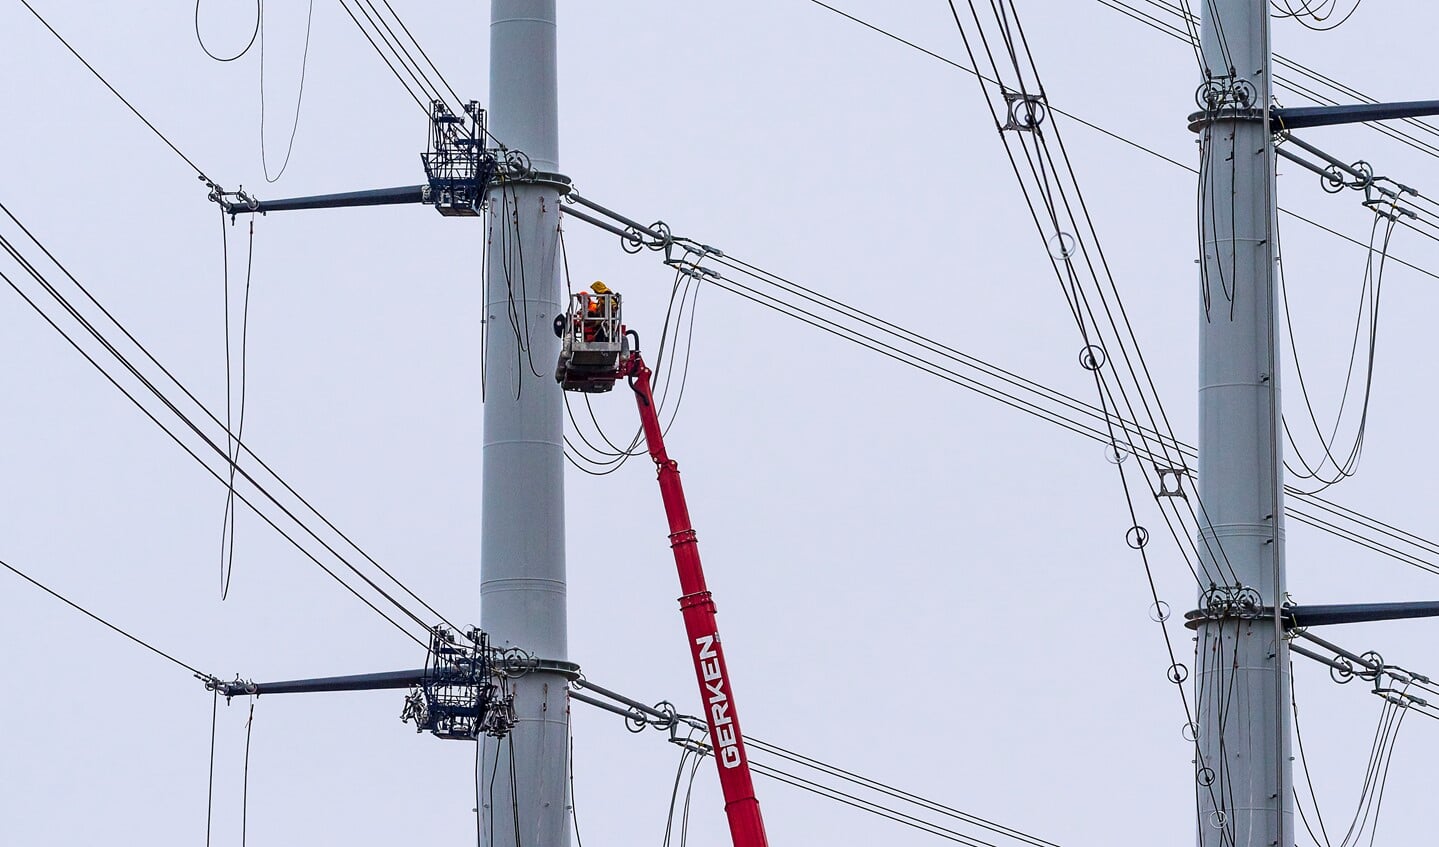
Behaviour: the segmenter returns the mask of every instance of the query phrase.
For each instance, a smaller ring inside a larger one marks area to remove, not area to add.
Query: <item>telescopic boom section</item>
[[[626,330],[621,319],[621,296],[598,281],[587,291],[573,293],[566,315],[556,319],[555,330],[562,340],[556,379],[565,391],[596,393],[609,392],[617,381],[624,377],[634,392],[648,451],[655,463],[682,593],[679,600],[724,799],[734,847],[767,847],[767,840],[753,784],[715,615],[715,607],[704,577],[695,532],[691,525],[677,463],[668,456],[651,383],[652,372],[640,358],[637,334]]]
[[[725,803],[734,847],[766,847],[767,840],[737,714],[731,683],[717,626],[715,606],[706,585],[695,532],[692,528],[677,463],[667,455],[661,426],[651,388],[651,372],[636,351],[630,354],[622,370],[629,378],[634,391],[649,454],[655,462],[682,594],[679,599]]]

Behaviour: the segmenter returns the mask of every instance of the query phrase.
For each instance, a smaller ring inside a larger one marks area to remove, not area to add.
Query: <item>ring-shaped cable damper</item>
[[[1138,525],[1134,525],[1127,531],[1125,536],[1126,544],[1132,549],[1137,550],[1141,550],[1147,546],[1149,539],[1149,532],[1145,527]]]
[[[1346,684],[1352,681],[1356,675],[1354,671],[1352,662],[1346,658],[1340,657],[1330,664],[1330,675],[1332,680],[1338,684]]]
[[[678,714],[676,707],[670,701],[660,701],[654,705],[655,711],[659,712],[664,717],[650,717],[650,723],[658,729],[667,731],[676,725]]]
[[[1365,189],[1373,185],[1375,179],[1372,165],[1362,159],[1354,163],[1350,166],[1351,170],[1357,172],[1359,175],[1353,183],[1350,183],[1350,187],[1356,190]]]
[[[641,733],[649,726],[649,722],[646,716],[636,708],[631,707],[626,713],[624,717],[625,725],[628,730],[633,733]]]
[[[1229,96],[1235,104],[1242,108],[1252,107],[1258,101],[1258,94],[1257,89],[1253,83],[1246,79],[1236,79],[1229,88]]]
[[[1167,678],[1174,684],[1179,685],[1187,681],[1189,672],[1187,666],[1182,663],[1176,662],[1170,666],[1166,674]]]
[[[1216,829],[1223,829],[1227,822],[1227,815],[1224,809],[1215,809],[1209,816],[1210,825]]]
[[[1324,171],[1320,178],[1323,190],[1331,194],[1341,192],[1348,184],[1345,178],[1344,172],[1336,165],[1329,165]]]
[[[652,250],[658,251],[666,248],[673,240],[672,232],[668,224],[661,220],[655,222],[650,225],[649,229],[660,234],[659,238],[645,244]]]
[[[1188,721],[1181,728],[1181,735],[1185,741],[1196,743],[1198,739],[1199,725],[1192,721]]]
[[[1116,465],[1120,465],[1129,458],[1130,452],[1117,443],[1111,442],[1104,447],[1104,455],[1107,462]]]
[[[521,648],[514,647],[503,650],[500,657],[500,670],[506,677],[517,678],[525,675],[533,669],[537,663],[534,657]]]
[[[1050,255],[1057,260],[1067,260],[1074,255],[1077,247],[1077,241],[1073,235],[1067,232],[1061,231],[1048,238],[1047,245]]]
[[[533,172],[531,159],[521,150],[506,150],[505,155],[505,167],[508,175],[517,178],[528,178]]]
[[[1102,347],[1095,345],[1087,345],[1079,352],[1079,362],[1084,369],[1092,371],[1096,371],[1103,367],[1106,361],[1106,355]]]
[[[1383,671],[1385,666],[1382,655],[1375,651],[1369,651],[1361,655],[1361,660],[1366,664],[1366,669],[1357,673],[1359,677],[1368,681],[1375,681]]]
[[[1215,780],[1215,773],[1213,769],[1207,766],[1203,766],[1196,771],[1195,779],[1198,784],[1202,786],[1209,786],[1213,784]]]
[[[636,254],[640,252],[645,248],[646,244],[642,234],[634,226],[625,228],[625,235],[621,237],[621,246],[624,251],[631,254]]]
[[[1229,597],[1227,588],[1212,587],[1205,590],[1202,599],[1206,612],[1212,617],[1216,617],[1223,613],[1229,606]]]
[[[1209,79],[1197,87],[1195,93],[1195,103],[1201,110],[1217,110],[1224,101],[1228,87],[1217,79]]]
[[[1170,604],[1162,600],[1157,600],[1149,606],[1149,616],[1151,620],[1157,623],[1165,623],[1172,615]]]

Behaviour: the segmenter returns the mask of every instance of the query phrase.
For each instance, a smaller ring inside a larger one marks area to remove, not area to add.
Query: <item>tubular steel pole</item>
[[[716,608],[706,584],[698,548],[697,537],[691,523],[677,463],[667,455],[660,422],[651,388],[651,373],[636,351],[626,368],[637,403],[648,451],[655,463],[682,594],[679,601],[725,804],[725,810],[734,847],[766,847],[767,839],[735,706],[732,686],[715,617]]]
[[[567,638],[561,390],[551,375],[559,350],[551,322],[563,311],[557,258],[560,200],[554,183],[513,181],[489,189],[486,228],[490,280],[485,296],[485,387],[482,488],[481,621],[494,645],[522,648],[545,660],[567,660]],[[564,847],[569,844],[567,679],[553,670],[537,669],[512,681],[517,723],[506,739],[483,738],[480,756],[482,813],[481,842],[492,847]],[[558,172],[556,4],[553,0],[492,0],[489,123],[495,137],[528,156],[535,171]]]
[[[1288,649],[1282,635],[1284,588],[1279,370],[1276,322],[1274,147],[1267,116],[1271,90],[1268,0],[1209,0],[1203,5],[1202,54],[1206,68],[1201,177],[1202,287],[1199,341],[1199,477],[1201,562],[1215,586],[1202,593],[1196,652],[1198,844],[1202,847],[1288,847],[1294,843],[1289,724],[1290,702]]]

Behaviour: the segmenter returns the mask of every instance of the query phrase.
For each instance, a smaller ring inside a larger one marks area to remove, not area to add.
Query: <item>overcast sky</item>
[[[747,733],[1066,846],[1190,842],[1194,822],[1191,753],[1139,559],[1123,543],[1130,518],[1102,446],[707,286],[699,296],[685,396],[669,444],[683,471]],[[803,0],[672,3],[560,3],[561,164],[583,193],[1055,388],[1091,400],[1077,334],[973,78]],[[246,443],[363,548],[454,621],[469,624],[479,613],[481,223],[405,206],[274,215],[256,220],[248,338]],[[230,599],[218,599],[224,489],[7,288],[0,288],[0,558],[207,673],[274,679],[416,667],[424,655],[249,511],[240,515]],[[191,170],[100,85],[20,4],[2,4],[0,200],[211,410],[224,409],[225,363],[220,217]],[[211,697],[188,675],[0,571],[0,634],[9,695],[0,699],[0,843],[199,843],[205,834]],[[263,179],[259,50],[223,65],[200,52],[190,6],[138,11],[34,0],[53,25],[214,181],[273,197],[418,183],[426,121],[337,3],[316,2],[292,161],[277,184]],[[401,692],[260,699],[251,749],[248,827],[250,843],[464,843],[473,836],[473,747],[418,735],[398,720]],[[696,710],[662,509],[647,459],[603,477],[567,476],[571,656],[592,680],[639,698]],[[1193,174],[1081,126],[1061,122],[1075,170],[1178,435],[1194,440],[1197,311]],[[1199,161],[1186,121],[1197,82],[1189,49],[1091,0],[1017,3],[1052,104],[1187,164]],[[1338,502],[1432,538],[1434,479],[1415,446],[1431,442],[1433,335],[1439,280],[1391,263],[1386,274],[1369,429],[1359,475],[1329,492]],[[591,845],[659,843],[679,752],[658,733],[628,734],[617,717],[574,705],[575,800],[582,837]],[[1276,50],[1379,99],[1431,99],[1433,7],[1411,1],[1363,4],[1345,27],[1325,35],[1276,20]],[[1331,417],[1341,391],[1366,251],[1288,218],[1283,243],[1296,331],[1319,414]],[[1310,663],[1295,665],[1304,739],[1330,835],[1345,830],[1358,794],[1381,701]],[[1304,603],[1436,598],[1436,576],[1290,522],[1289,591]],[[927,844],[936,839],[762,778],[756,783],[773,844]],[[576,284],[602,279],[626,295],[628,324],[656,336],[673,279],[655,253],[627,256],[613,237],[571,220],[565,236]],[[487,98],[488,3],[394,3],[461,97]],[[1427,762],[1439,752],[1439,724],[1417,717],[1404,724],[1388,779],[1378,844],[1429,840]],[[290,135],[305,31],[304,3],[271,4],[265,28],[265,152],[273,174]],[[1369,130],[1315,130],[1308,140],[1424,191],[1439,191],[1436,162]],[[219,707],[213,843],[238,845],[246,702]],[[843,8],[947,56],[963,55],[946,3],[843,0]],[[1439,673],[1433,623],[1348,626],[1331,637],[1420,672]],[[1282,166],[1281,203],[1361,241],[1372,219],[1353,192],[1327,195],[1310,173]],[[715,775],[707,763],[694,782],[692,845],[728,844]],[[244,46],[253,6],[207,1],[204,32],[217,53]],[[1173,544],[1152,548],[1160,595],[1179,611],[1194,604],[1193,584]],[[1392,254],[1439,271],[1439,244],[1400,229]],[[621,392],[594,401],[609,433],[633,428],[633,405]],[[244,279],[247,221],[228,226],[232,286]],[[0,270],[41,297],[7,257]]]

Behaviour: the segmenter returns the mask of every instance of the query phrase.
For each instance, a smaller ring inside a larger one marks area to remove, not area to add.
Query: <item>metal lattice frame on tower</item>
[[[469,119],[455,113],[441,100],[432,100],[428,148],[422,158],[428,181],[424,199],[445,216],[478,216],[481,212],[487,188],[498,168],[496,156],[485,148],[486,114],[476,101],[466,103],[463,110]]]
[[[463,644],[448,627],[438,626],[432,631],[424,675],[406,697],[401,716],[402,721],[415,723],[417,733],[427,731],[441,738],[457,740],[475,740],[482,734],[499,738],[508,733],[514,722],[513,699],[497,677],[496,656],[484,631],[472,628],[465,635]]]

